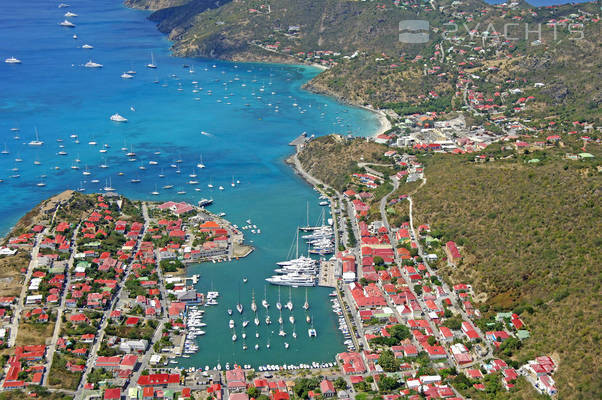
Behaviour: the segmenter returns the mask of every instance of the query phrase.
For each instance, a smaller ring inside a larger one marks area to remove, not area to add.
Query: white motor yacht
[[[110,120],[116,122],[126,122],[128,121],[127,118],[124,117],[117,113],[114,114],[110,116]]]
[[[102,68],[103,65],[99,63],[94,62],[90,60],[83,65],[87,68]]]

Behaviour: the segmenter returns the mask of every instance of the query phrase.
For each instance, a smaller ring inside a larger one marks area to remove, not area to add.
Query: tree
[[[398,342],[406,339],[410,337],[411,333],[408,327],[404,325],[399,324],[391,327],[387,329],[387,330],[391,336],[391,337],[396,338]]]
[[[340,390],[344,390],[347,388],[347,384],[344,378],[342,377],[338,377],[333,383],[333,384],[335,388]]]
[[[374,264],[378,266],[384,265],[384,261],[382,257],[378,256],[375,256],[373,259]]]
[[[393,377],[385,376],[386,375],[381,375],[378,385],[381,392],[388,392],[393,390],[401,386],[401,385],[398,380]]]
[[[382,367],[385,372],[395,372],[399,370],[400,362],[395,357],[391,350],[384,350],[380,355],[378,359],[378,364]]]
[[[427,340],[427,342],[430,346],[434,346],[437,342],[436,338],[433,336],[429,336]]]
[[[248,388],[247,393],[251,399],[252,398],[253,398],[257,399],[260,394],[260,390],[254,386],[252,385]]]

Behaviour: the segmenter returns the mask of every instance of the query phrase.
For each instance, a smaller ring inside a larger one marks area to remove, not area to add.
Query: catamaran
[[[28,143],[28,145],[33,146],[41,146],[45,143],[44,142],[39,140],[39,138],[37,128],[33,128],[35,129],[35,134],[36,138]]]

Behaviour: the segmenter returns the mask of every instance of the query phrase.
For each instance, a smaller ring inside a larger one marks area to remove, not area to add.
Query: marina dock
[[[299,146],[305,144],[309,139],[306,133],[303,133],[289,143],[289,146]]]
[[[318,286],[325,287],[329,287],[336,288],[336,281],[335,274],[337,266],[337,261],[323,260],[320,263],[320,271],[318,279]]]

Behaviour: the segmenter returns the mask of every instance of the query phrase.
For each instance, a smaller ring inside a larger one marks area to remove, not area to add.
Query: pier
[[[290,145],[288,146],[294,146],[296,147],[305,144],[309,139],[306,133],[304,132],[288,144]]]
[[[337,261],[323,260],[320,263],[320,271],[319,275],[318,286],[336,288],[336,279],[335,274],[337,266]]]

